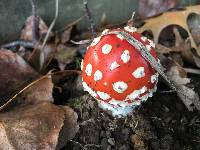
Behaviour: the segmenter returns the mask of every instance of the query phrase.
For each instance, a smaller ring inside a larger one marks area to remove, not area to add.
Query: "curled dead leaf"
[[[194,110],[194,106],[197,110],[200,110],[200,106],[199,95],[191,88],[187,87],[187,84],[190,83],[190,79],[187,76],[187,74],[185,70],[179,65],[166,57],[162,55],[160,58],[162,64],[167,64],[166,69],[167,67],[166,74],[171,81],[175,84],[178,89],[177,93],[179,97],[185,105],[189,111],[193,111]]]
[[[184,85],[180,85],[179,87],[181,90],[181,91],[185,93],[186,96],[187,94],[187,97],[180,93],[178,93],[179,98],[180,98],[185,105],[189,111],[193,111],[194,110],[194,106],[197,110],[200,110],[200,102],[199,95],[192,89]],[[186,98],[188,97],[191,99]]]
[[[53,57],[56,50],[55,45],[53,44],[47,44],[42,48],[41,42],[34,50],[30,56],[28,60],[28,61],[36,70],[40,71],[44,68],[48,66],[49,63]]]
[[[173,47],[172,48],[174,52],[177,48],[179,50],[181,55],[184,60],[192,64],[198,66],[196,67],[200,67],[200,57],[194,49],[192,49],[191,44],[191,42],[189,38],[188,38],[185,40],[182,38],[177,28],[173,28],[173,30],[175,37],[175,46]]]
[[[169,12],[164,13],[159,16],[147,19],[146,21],[145,19],[145,24],[139,28],[138,29],[139,32],[142,33],[146,31],[151,31],[155,42],[158,43],[160,35],[164,28],[165,28],[171,25],[176,25],[183,28],[183,29],[187,31],[189,38],[191,41],[191,46],[197,50],[198,55],[200,55],[200,49],[194,39],[187,22],[188,16],[193,13],[200,15],[200,6],[198,5],[194,6],[186,7],[185,10],[184,10]]]
[[[171,67],[167,72],[166,75],[174,82],[179,85],[185,85],[189,83],[190,83],[190,79],[186,77],[186,73],[182,67],[178,66],[174,66],[176,65],[172,66]]]
[[[53,85],[52,80],[50,75],[47,75],[34,81],[34,83],[33,85],[33,81],[29,87],[22,92],[22,93],[17,99],[18,104],[22,104],[24,105],[31,104],[35,104],[44,101],[54,102],[52,94],[53,90]]]
[[[57,51],[55,55],[55,57],[58,62],[59,68],[62,70],[64,70],[66,65],[73,62],[75,60],[75,56],[77,56],[77,48],[75,47],[68,47],[62,44],[59,44],[57,47]]]
[[[32,38],[32,34],[33,16],[29,16],[31,17],[28,17],[26,21],[23,30],[22,28],[20,39],[28,41],[32,41],[33,40]],[[48,30],[48,27],[43,20],[39,17],[37,17],[39,26],[39,32],[38,30],[39,34],[38,32],[39,35],[38,35],[42,40],[43,38],[46,34]],[[52,37],[53,35],[53,33],[51,32],[49,37]]]
[[[0,68],[1,72],[0,77],[0,85],[1,83],[0,90],[0,99],[1,97],[0,105],[1,105],[8,99],[15,94],[26,85],[29,83],[38,76],[38,73],[33,70],[20,56],[8,50],[2,49],[0,51]]]
[[[71,108],[67,107],[60,107],[52,104],[48,102],[43,102],[33,105],[29,105],[18,107],[9,112],[3,113],[0,114],[0,149],[6,149],[13,150],[18,149],[22,150],[29,149],[35,149],[52,150],[56,149],[58,142],[60,147],[70,139],[74,136],[78,129],[77,121],[77,116],[75,112]],[[59,138],[60,133],[61,130],[65,130],[67,134]]]
[[[71,34],[73,26],[71,26],[62,33],[60,39],[61,37],[61,43],[64,44],[70,40],[71,36]]]

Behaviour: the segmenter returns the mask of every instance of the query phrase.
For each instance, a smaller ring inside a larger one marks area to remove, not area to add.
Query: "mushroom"
[[[155,44],[150,40],[138,33],[135,28],[127,25],[124,29],[104,30],[102,34],[99,37],[95,38],[87,50],[83,60],[81,64],[82,74],[82,83],[85,91],[89,92],[89,94],[97,100],[99,105],[102,109],[111,111],[113,116],[123,117],[132,112],[133,109],[137,106],[148,99],[148,97],[152,97],[152,93],[156,91],[156,86],[158,79],[158,73],[150,64],[140,53],[138,46],[134,46],[128,42],[126,38],[118,33],[122,32],[135,39],[135,44],[144,46],[147,51],[154,57],[157,62],[159,61],[154,50]]]

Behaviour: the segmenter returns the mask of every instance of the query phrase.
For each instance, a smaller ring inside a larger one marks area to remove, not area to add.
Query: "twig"
[[[58,15],[59,3],[58,5],[59,1],[60,0],[56,0],[55,11],[55,15],[53,20],[49,28],[45,37],[42,45],[42,49],[43,49],[48,39],[50,33],[56,22]]]
[[[86,40],[76,41],[71,40],[70,39],[71,43],[78,45],[81,45],[88,44],[92,42],[92,40],[88,39],[90,40]]]
[[[199,69],[185,68],[183,69],[188,73],[200,75],[200,70]]]
[[[94,39],[96,36],[96,30],[95,26],[91,13],[89,9],[87,0],[83,0],[83,3],[86,15],[90,23],[91,29],[91,31]]]
[[[22,46],[28,48],[33,48],[34,47],[34,43],[32,42],[21,40],[17,40],[19,41],[15,41],[5,44],[1,45],[0,47],[3,48],[9,48],[18,46]]]
[[[53,73],[48,73],[48,75],[55,75],[65,73],[72,73],[81,74],[81,71],[79,70],[60,70],[62,71],[51,72]]]
[[[166,91],[158,91],[158,93],[165,94],[171,93],[175,93],[177,91],[173,90],[166,90],[168,91],[164,90]]]
[[[39,24],[37,15],[36,10],[36,0],[29,0],[31,1],[32,11],[33,20],[32,25],[32,39],[33,43],[36,43],[38,40],[38,26]]]
[[[72,140],[69,140],[69,142],[71,142],[80,146],[83,150],[87,150],[88,149],[84,148],[84,146],[80,143],[76,141]]]
[[[87,144],[83,146],[82,144],[78,142],[73,140],[68,140],[71,142],[80,146],[83,150],[87,150],[87,147],[93,147],[100,148],[101,146],[100,145],[92,144]]]
[[[43,67],[44,61],[44,55],[43,50],[45,46],[51,31],[52,31],[52,29],[54,26],[56,22],[58,16],[59,4],[59,0],[54,1],[56,2],[55,9],[55,15],[53,20],[49,28],[42,44],[40,52],[41,52],[40,55],[40,62],[41,60],[40,65],[40,71],[44,70],[47,66],[48,65],[44,66]],[[47,64],[51,61],[49,60]]]
[[[87,144],[83,146],[85,147],[83,148],[90,147],[95,147],[100,148],[101,146],[100,145],[92,144]]]

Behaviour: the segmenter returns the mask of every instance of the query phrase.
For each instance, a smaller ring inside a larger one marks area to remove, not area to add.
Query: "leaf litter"
[[[153,35],[153,39],[156,43],[157,51],[162,64],[166,68],[165,72],[169,79],[175,83],[188,97],[178,93],[179,98],[174,94],[161,94],[159,91],[168,89],[165,83],[160,82],[158,92],[155,96],[134,111],[132,115],[122,119],[116,119],[99,109],[95,101],[89,96],[84,93],[81,84],[80,65],[80,61],[83,57],[86,43],[81,41],[79,42],[72,42],[70,41],[84,40],[78,31],[72,34],[72,30],[80,18],[58,34],[51,31],[39,17],[39,39],[32,49],[21,46],[19,49],[23,51],[23,56],[18,50],[16,53],[3,49],[0,52],[0,66],[4,72],[0,75],[1,91],[0,93],[1,103],[7,105],[6,100],[10,99],[8,106],[4,108],[0,114],[0,148],[3,149],[106,149],[159,149],[183,149],[183,147],[192,148],[196,149],[199,145],[197,141],[200,139],[198,119],[200,115],[195,111],[200,109],[199,97],[197,93],[200,93],[197,88],[199,81],[186,73],[193,68],[188,68],[188,65],[194,67],[199,68],[199,59],[198,34],[198,23],[197,16],[189,20],[185,19],[192,13],[199,14],[199,6],[192,6],[182,10],[163,13],[162,15],[153,17],[145,20],[145,24],[138,29],[141,33],[147,30],[151,30]],[[33,41],[32,24],[34,18],[29,17],[22,32],[21,39],[26,41]],[[159,39],[163,30],[173,24],[172,32],[173,34],[171,41],[163,41]],[[182,37],[182,30],[173,25],[180,26],[185,29],[188,34],[188,38]],[[157,14],[168,9],[167,7],[156,11],[151,14]],[[164,20],[169,16],[178,19],[170,21]],[[43,48],[44,37],[47,37],[47,32],[51,32],[50,33]],[[177,1],[172,1],[170,7],[174,7]],[[42,58],[40,51],[43,51]],[[186,64],[188,69],[184,69]],[[186,136],[188,140],[185,140]]]

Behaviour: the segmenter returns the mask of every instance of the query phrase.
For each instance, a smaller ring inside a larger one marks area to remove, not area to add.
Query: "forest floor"
[[[181,100],[175,94],[163,93],[158,90],[158,92],[154,94],[154,96],[144,103],[138,108],[128,117],[121,119],[117,119],[112,117],[108,114],[99,109],[94,99],[87,95],[79,98],[80,103],[77,103],[77,98],[75,104],[76,105],[72,106],[79,116],[80,128],[75,138],[69,142],[63,150],[78,150],[82,149],[95,150],[101,149],[102,150],[149,150],[200,150],[200,116],[198,112],[189,112],[183,104]],[[200,94],[200,80],[197,76],[193,76],[192,81],[198,93]],[[162,83],[157,86],[163,87]]]

